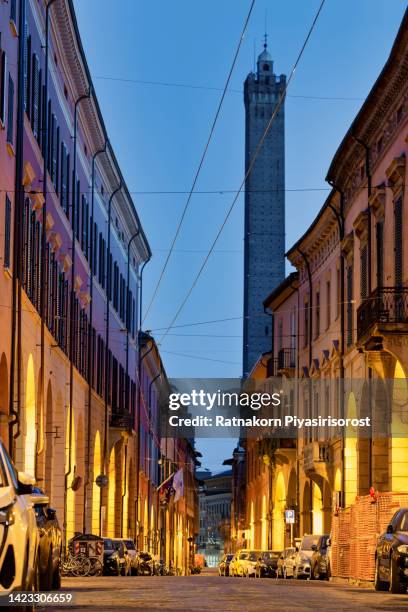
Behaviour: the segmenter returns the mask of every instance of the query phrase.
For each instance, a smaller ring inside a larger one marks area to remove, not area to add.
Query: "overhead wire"
[[[180,218],[168,253],[160,273],[151,298],[144,314],[144,318],[141,324],[145,321],[151,309],[156,297],[166,270],[173,251],[174,246],[177,240],[193,194],[196,185],[208,151],[223,104],[226,94],[238,56],[247,27],[256,1],[252,0],[245,20],[239,40],[227,78],[212,124],[210,131],[193,180],[192,186],[190,190]]]
[[[286,93],[307,45],[326,0],[321,0],[321,2],[295,62],[292,68],[288,79],[278,101],[262,135],[254,153],[250,161],[246,172],[239,188],[238,193],[234,198],[220,227],[200,268],[184,298],[174,316],[160,340],[160,343],[162,343],[168,332],[174,325],[198,282],[204,270],[218,240],[234,208],[237,201],[239,192],[242,190],[248,177],[251,172],[260,151],[272,124],[283,103]]]

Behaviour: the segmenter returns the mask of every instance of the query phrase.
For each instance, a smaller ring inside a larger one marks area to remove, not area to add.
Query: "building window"
[[[318,337],[320,333],[320,291],[317,291],[315,297],[316,302],[315,309],[315,323],[316,327],[315,332],[315,338],[319,338]]]
[[[13,145],[14,137],[14,83],[12,78],[9,73],[8,80],[8,99],[7,106],[8,110],[7,123],[7,142]]]
[[[17,0],[10,0],[10,21],[12,21],[15,25],[17,22]]]
[[[5,228],[4,257],[4,267],[9,268],[10,266],[11,234],[11,203],[8,195],[6,195],[5,202]]]
[[[394,206],[394,283],[396,287],[401,287],[403,283],[403,272],[402,249],[402,238],[403,240],[402,231],[403,230],[402,223],[402,197],[399,197]]]
[[[307,347],[309,342],[309,303],[306,301],[304,304],[304,347]]]
[[[361,300],[364,300],[367,296],[368,279],[367,275],[368,275],[367,269],[368,265],[368,256],[367,245],[365,244],[360,251],[360,292]]]
[[[376,251],[377,273],[377,287],[380,288],[383,286],[383,266],[384,258],[383,239],[383,235],[384,225],[382,221],[376,224]]]
[[[331,322],[331,282],[329,279],[326,283],[326,328],[327,330],[330,326]]]
[[[0,56],[1,61],[0,72],[0,120],[4,127],[5,126],[6,120],[6,92],[7,86],[6,88],[7,80],[7,60],[5,51],[0,50],[1,58]]]
[[[353,341],[353,266],[349,265],[347,269],[347,346],[350,347]]]

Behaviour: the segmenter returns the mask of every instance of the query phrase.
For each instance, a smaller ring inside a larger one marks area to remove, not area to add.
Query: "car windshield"
[[[123,545],[123,542],[119,540],[115,540],[117,541],[113,541],[113,548],[118,551],[120,550]]]
[[[319,539],[320,535],[312,535],[308,536],[305,536],[302,541],[301,545],[300,550],[312,550],[312,546],[318,544]]]
[[[248,557],[248,553],[242,553],[239,555],[239,559],[244,560],[242,559],[247,559]]]
[[[268,560],[278,559],[281,553],[272,551],[267,551],[262,554],[263,559]]]
[[[400,526],[399,530],[404,532],[408,532],[408,512],[405,512],[402,516],[400,520]]]
[[[258,558],[260,554],[253,551],[249,553],[249,560],[252,561],[257,561]]]
[[[142,559],[146,560],[150,560],[151,558],[150,554],[145,552],[141,552],[139,555]]]
[[[124,540],[125,544],[128,550],[135,550],[135,545],[133,541],[131,540]]]
[[[105,550],[113,550],[114,548],[113,543],[111,539],[104,539],[104,546]]]

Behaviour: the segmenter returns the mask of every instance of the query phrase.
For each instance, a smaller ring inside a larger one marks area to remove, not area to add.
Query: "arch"
[[[36,392],[35,385],[34,362],[31,353],[28,358],[26,379],[25,402],[25,432],[24,455],[24,471],[33,475],[35,474],[36,460],[36,443],[37,439],[36,426]]]
[[[76,447],[75,424],[73,411],[68,410],[66,418],[65,452],[65,472],[68,473],[69,468],[70,470],[67,481],[66,502],[66,539],[67,541],[72,538],[75,532],[75,493],[72,489],[72,481],[75,474],[76,464]],[[70,415],[71,417],[71,449],[70,446]]]
[[[116,486],[116,449],[115,444],[111,450],[109,461],[108,476],[109,480],[108,491],[108,506],[107,529],[107,537],[115,537],[115,518]]]
[[[261,522],[262,520],[261,537],[261,549],[266,550],[268,546],[268,521],[267,502],[266,493],[262,497],[262,517]]]
[[[394,492],[404,492],[408,490],[408,430],[407,407],[407,383],[404,371],[401,363],[397,360],[395,364],[392,399],[392,408],[391,431],[390,441],[391,449],[391,490]]]
[[[76,437],[76,449],[75,476],[79,476],[83,479],[85,471],[85,461],[84,438],[84,428],[82,415],[77,418]],[[75,505],[76,509],[75,514],[75,531],[80,533],[83,529],[83,496],[84,488],[82,485],[75,493]]]
[[[346,427],[345,435],[344,462],[345,497],[345,505],[348,506],[355,502],[355,498],[357,494],[357,432],[356,427],[350,426]],[[357,419],[357,409],[355,396],[353,392],[350,392],[347,405],[347,419]]]
[[[52,496],[53,484],[54,446],[54,435],[53,402],[51,381],[49,381],[47,388],[46,407],[45,432],[45,489],[48,495]]]
[[[312,521],[313,519],[312,532],[315,534],[323,534],[323,499],[322,490],[316,482],[312,482]]]
[[[128,536],[135,537],[136,533],[135,516],[135,473],[133,459],[131,458],[129,462],[128,479],[128,508],[127,515],[128,521],[127,528]]]
[[[310,486],[309,481],[306,481],[304,485],[303,491],[302,502],[302,525],[303,533],[311,533],[312,529],[311,516],[312,505],[311,504],[311,490]]]
[[[2,353],[0,361],[0,431],[0,438],[8,449],[8,422],[7,418],[9,413],[9,394],[8,387],[9,383],[8,378],[8,368],[6,355]]]
[[[100,535],[100,513],[101,493],[101,489],[96,483],[96,479],[101,473],[101,439],[99,430],[97,430],[95,436],[94,445],[93,468],[92,498],[92,518],[91,516],[92,533],[96,535]]]
[[[275,490],[273,514],[273,521],[272,544],[274,550],[283,550],[285,543],[285,529],[284,512],[286,505],[286,491],[283,473],[280,471],[277,476],[275,483]]]

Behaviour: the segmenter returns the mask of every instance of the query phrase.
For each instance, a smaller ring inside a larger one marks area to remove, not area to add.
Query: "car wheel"
[[[390,562],[390,578],[389,591],[394,594],[400,593],[404,593],[406,590],[406,585],[402,584],[398,575],[398,570],[395,562],[391,557]]]
[[[385,582],[380,580],[380,576],[379,563],[378,556],[376,559],[375,571],[374,586],[374,587],[376,591],[384,591],[388,589],[388,584]]]

